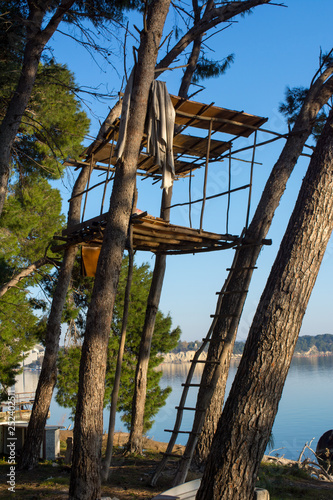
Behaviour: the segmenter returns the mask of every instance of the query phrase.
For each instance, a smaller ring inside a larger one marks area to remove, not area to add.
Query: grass
[[[297,465],[292,466],[280,465],[268,463],[262,463],[259,472],[259,478],[257,486],[269,490],[271,500],[296,500],[300,499],[305,500],[332,500],[333,496],[333,483],[318,480],[309,475],[307,471],[298,467]]]
[[[123,449],[119,447],[114,450],[111,472],[108,482],[103,484],[102,496],[116,497],[120,500],[148,500],[171,487],[172,481],[177,465],[177,461],[171,461],[159,481],[158,486],[154,488],[150,486],[150,478],[161,458],[161,453],[154,451],[148,451],[142,456],[123,455]],[[16,472],[16,479],[15,494],[8,491],[7,477],[9,466],[4,460],[0,460],[0,499],[33,500],[42,499],[63,500],[68,498],[68,490],[70,474],[70,469],[59,460],[56,465],[49,462],[40,463],[39,467],[33,471]],[[306,471],[297,467],[284,466],[273,463],[263,463],[260,468],[257,486],[269,490],[271,500],[333,500],[333,484],[311,478]],[[196,479],[200,475],[190,471],[187,480]]]

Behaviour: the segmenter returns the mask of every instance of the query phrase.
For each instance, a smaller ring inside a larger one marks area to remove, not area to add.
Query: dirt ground
[[[150,500],[160,493],[170,488],[177,468],[178,459],[174,458],[169,462],[156,487],[150,486],[151,478],[168,444],[146,439],[143,456],[135,456],[124,453],[124,447],[129,435],[125,433],[116,433],[114,443],[115,445],[109,479],[102,487],[102,497],[107,497],[113,500]],[[36,500],[40,499],[61,500],[67,499],[70,475],[70,466],[64,463],[66,437],[72,437],[72,431],[61,431],[61,437],[62,447],[61,452],[62,458],[54,462],[44,462],[32,471],[15,471],[15,492],[8,491],[9,465],[4,459],[0,461],[0,499],[9,500]],[[333,500],[333,482],[319,481],[308,476],[304,471],[292,466],[280,460],[262,466],[259,472],[260,479],[258,486],[269,490],[271,500]],[[200,477],[199,472],[191,471],[188,476],[187,481]],[[177,446],[175,452],[181,455],[184,447]],[[104,436],[104,446],[106,441],[107,436]]]
[[[172,478],[176,469],[176,462],[174,458],[169,464],[157,487],[150,487],[150,479],[168,444],[146,439],[144,443],[144,452],[142,456],[129,456],[125,454],[123,447],[128,439],[128,433],[116,433],[114,440],[114,450],[109,479],[102,487],[102,497],[109,497],[113,500],[149,500],[160,493],[171,487]],[[15,493],[8,491],[7,476],[10,466],[3,460],[0,466],[0,499],[16,499],[35,500],[45,498],[56,500],[63,500],[68,497],[68,489],[70,474],[70,466],[63,464],[60,459],[55,463],[41,463],[39,467],[31,471],[17,471],[15,475]],[[62,443],[62,451],[60,455],[64,456],[64,446],[68,437],[72,437],[72,431],[60,431],[60,439]],[[176,445],[174,452],[181,454],[184,447]],[[106,434],[103,439],[105,446],[107,438]],[[193,479],[198,476],[193,475]]]

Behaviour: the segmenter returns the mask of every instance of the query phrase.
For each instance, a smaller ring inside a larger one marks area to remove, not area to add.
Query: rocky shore
[[[164,364],[171,364],[169,363],[175,364],[190,363],[194,356],[196,351],[192,350],[187,351],[183,351],[176,353],[168,353],[163,356],[164,360],[163,361]],[[294,357],[307,357],[332,356],[333,352],[330,351],[322,352],[319,351],[316,346],[312,346],[307,352],[300,352],[294,353]],[[201,360],[205,360],[207,356],[207,352],[202,352],[199,358]],[[237,360],[241,359],[241,354],[235,354],[237,355],[232,355],[232,359]]]

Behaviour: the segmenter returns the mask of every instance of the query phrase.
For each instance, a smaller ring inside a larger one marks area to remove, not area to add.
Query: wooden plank
[[[254,130],[264,124],[267,120],[267,118],[249,114],[242,111],[237,111],[215,106],[210,106],[202,111],[202,104],[195,101],[185,100],[177,96],[171,95],[171,99],[175,108],[179,105],[179,101],[182,101],[181,109],[176,109],[176,124],[185,125],[190,121],[190,126],[206,129],[209,129],[209,121],[213,120],[213,130],[219,131],[235,135],[240,135],[248,137]],[[223,128],[220,127],[222,123]]]
[[[162,241],[166,243],[174,241],[184,241],[183,234],[176,234],[174,233],[170,234],[166,232],[156,231],[150,229],[145,231],[145,228],[141,229],[137,226],[134,231],[134,237],[143,236],[147,236],[151,239],[156,239]],[[199,237],[187,235],[186,240],[197,243],[203,243],[204,239]]]
[[[218,240],[236,241],[239,238],[236,236],[219,234],[206,231],[201,231],[201,233],[199,229],[193,229],[182,226],[173,225],[163,222],[157,220],[149,222],[145,219],[139,224],[144,227],[148,227],[153,229],[153,225],[159,226],[159,224],[164,227],[160,227],[160,231],[166,230],[172,232],[179,233],[183,235],[187,235],[191,236],[196,234],[200,235],[200,237],[209,239]],[[136,223],[134,223],[134,231],[135,227]]]

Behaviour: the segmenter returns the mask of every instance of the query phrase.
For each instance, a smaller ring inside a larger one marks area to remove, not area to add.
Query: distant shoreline
[[[190,363],[194,356],[196,351],[182,351],[177,353],[168,353],[163,355],[164,361],[160,364],[175,364]],[[309,351],[305,352],[298,352],[294,353],[293,358],[312,358],[333,356],[333,352],[331,351],[320,352],[314,345]],[[231,357],[232,360],[240,360],[243,354],[233,354]],[[199,358],[201,360],[205,360],[208,353],[202,352]]]

